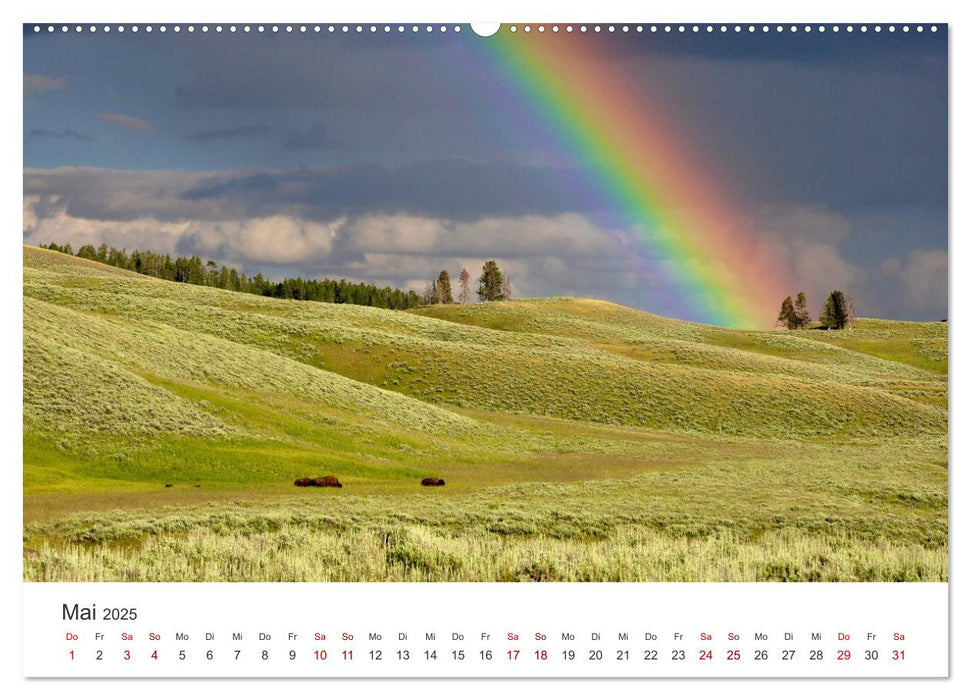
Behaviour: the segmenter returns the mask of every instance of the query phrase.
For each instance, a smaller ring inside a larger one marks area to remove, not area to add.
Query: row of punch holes
[[[213,32],[274,33],[379,33],[405,33],[462,32],[461,25],[373,25],[218,25],[159,25],[155,28],[151,25],[87,25],[33,25],[34,33],[76,32],[107,33],[169,32],[178,33]],[[555,25],[510,25],[507,30],[512,33],[580,32],[663,33],[728,33],[813,32],[883,32],[925,32],[925,25],[882,26],[878,25],[636,25]],[[939,27],[932,25],[926,28],[931,32],[937,32]]]

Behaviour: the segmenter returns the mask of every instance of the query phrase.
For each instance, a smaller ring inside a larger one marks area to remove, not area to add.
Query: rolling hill
[[[947,324],[862,319],[846,331],[733,331],[673,320],[596,300],[557,298],[419,308],[408,311],[274,299],[162,281],[52,251],[24,246],[24,421],[25,577],[41,580],[217,580],[228,575],[253,580],[552,580],[652,579],[777,580],[937,580],[946,577],[947,487]],[[346,554],[290,561],[293,542],[317,536]],[[339,473],[344,490],[292,488],[294,478]],[[221,552],[212,568],[195,569],[196,546]],[[445,490],[422,490],[417,481],[432,474],[446,478]],[[500,550],[512,557],[507,568],[491,568]],[[355,561],[350,540],[372,552]],[[551,546],[580,568],[550,557]],[[779,552],[800,552],[793,564]]]
[[[588,300],[548,299],[421,309],[414,313],[253,297],[209,288],[162,282],[48,251],[25,249],[25,343],[45,343],[45,353],[77,352],[91,356],[90,371],[120,371],[191,384],[209,384],[225,388],[297,393],[302,399],[342,401],[348,410],[380,415],[402,425],[419,428],[469,423],[434,406],[466,407],[655,429],[753,436],[806,437],[821,435],[864,436],[942,433],[946,419],[946,373],[866,352],[862,331],[793,333],[727,331],[666,319],[603,302]],[[946,324],[880,323],[893,341],[946,340]],[[63,406],[81,407],[90,393],[81,387]],[[154,393],[163,412],[172,392],[157,387]],[[852,350],[839,345],[859,336]],[[863,331],[877,323],[862,321]],[[32,407],[33,391],[24,400]]]

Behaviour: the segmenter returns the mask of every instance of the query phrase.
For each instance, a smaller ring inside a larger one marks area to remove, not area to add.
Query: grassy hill
[[[686,323],[599,301],[557,298],[394,311],[365,307],[279,300],[157,280],[63,254],[24,246],[24,425],[25,577],[40,579],[202,580],[224,578],[454,580],[583,579],[940,579],[946,577],[947,324],[861,320],[847,331],[745,332]],[[339,473],[345,489],[293,489],[295,477]],[[296,560],[293,547],[308,538],[328,543],[328,553]],[[417,482],[429,474],[446,478],[446,489],[424,491]],[[200,565],[199,548],[221,553]]]

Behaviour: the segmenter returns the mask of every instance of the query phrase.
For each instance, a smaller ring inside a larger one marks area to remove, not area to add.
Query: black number
[[[103,620],[120,620],[122,621],[129,620],[133,621],[137,619],[137,608],[105,608],[103,615]]]
[[[656,661],[658,657],[657,650],[645,650],[644,655],[644,661]]]
[[[598,660],[596,661],[602,660],[603,655],[601,650],[591,650],[589,653],[589,660],[593,661]]]
[[[767,650],[756,650],[755,652],[754,659],[757,661],[764,661],[768,659],[768,654]]]
[[[686,658],[684,650],[672,650],[672,660],[677,661],[682,661]]]
[[[823,650],[810,650],[810,660],[812,661],[823,660]]]

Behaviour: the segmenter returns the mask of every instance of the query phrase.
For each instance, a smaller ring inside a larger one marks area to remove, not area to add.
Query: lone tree
[[[792,330],[798,327],[798,320],[794,304],[791,296],[787,296],[782,303],[777,320],[778,324],[785,327],[788,330]]]
[[[502,274],[497,264],[494,260],[490,260],[483,264],[482,273],[479,279],[479,286],[477,290],[478,297],[482,301],[498,301],[503,299],[502,285],[503,286]]]
[[[470,275],[467,269],[463,267],[459,277],[459,302],[462,304],[468,304],[470,297]]]
[[[811,321],[807,306],[807,299],[804,292],[799,292],[796,298],[794,307],[796,323],[796,328],[801,329],[806,328]]]
[[[436,303],[447,304],[454,304],[449,274],[446,270],[442,270],[439,275],[435,284],[435,289]]]
[[[848,301],[842,292],[838,290],[833,290],[828,297],[820,313],[819,320],[820,324],[825,328],[838,330],[846,327],[852,322],[852,303]]]

